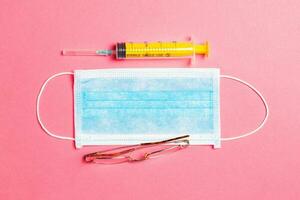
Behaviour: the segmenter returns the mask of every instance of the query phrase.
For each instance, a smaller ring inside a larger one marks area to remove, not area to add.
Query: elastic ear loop
[[[70,140],[74,140],[76,139],[72,137],[60,136],[56,134],[50,132],[45,126],[41,119],[40,114],[40,99],[48,82],[55,78],[59,76],[66,75],[74,75],[74,73],[72,72],[62,72],[53,75],[46,80],[43,84],[41,88],[37,97],[36,108],[36,112],[38,121],[41,127],[47,134],[51,136],[59,139]]]
[[[248,83],[247,82],[235,77],[227,75],[220,75],[221,78],[225,78],[233,80],[241,83],[245,85],[251,89],[259,96],[263,103],[265,107],[265,117],[258,127],[255,129],[251,131],[238,136],[225,138],[221,138],[221,141],[227,141],[239,139],[245,137],[246,137],[255,133],[259,131],[265,124],[268,118],[269,114],[269,108],[267,103],[264,97],[263,96],[255,87]]]

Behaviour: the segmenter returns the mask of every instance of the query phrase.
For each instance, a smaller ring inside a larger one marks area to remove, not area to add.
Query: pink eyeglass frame
[[[84,161],[89,163],[110,164],[115,164],[127,162],[135,162],[147,160],[150,158],[155,158],[159,157],[168,153],[176,152],[180,150],[184,149],[189,146],[189,134],[165,140],[154,142],[141,143],[141,144],[126,146],[119,147],[107,150],[100,151],[84,155]],[[125,155],[135,151],[146,148],[154,147],[159,145],[163,145],[165,147],[143,154],[143,156],[138,158],[134,158],[129,155]]]

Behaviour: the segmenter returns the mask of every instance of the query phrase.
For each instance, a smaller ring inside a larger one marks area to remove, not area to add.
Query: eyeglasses
[[[115,164],[127,162],[135,162],[147,160],[151,158],[155,158],[184,149],[189,146],[189,135],[182,136],[166,140],[155,142],[142,143],[140,144],[120,147],[102,151],[100,151],[84,155],[84,161],[91,163],[110,164]],[[133,157],[131,154],[136,151],[147,148],[154,148],[156,147],[158,148],[147,153],[142,154],[142,156],[138,157]]]

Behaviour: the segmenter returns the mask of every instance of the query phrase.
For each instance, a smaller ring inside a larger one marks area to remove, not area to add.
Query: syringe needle
[[[62,55],[69,56],[98,56],[96,55],[108,56],[113,54],[113,50],[92,50],[84,49],[72,50],[68,49],[66,50],[62,50]]]

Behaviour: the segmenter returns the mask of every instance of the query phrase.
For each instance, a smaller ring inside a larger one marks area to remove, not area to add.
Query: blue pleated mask
[[[150,69],[122,69],[88,70],[79,70],[75,71],[74,95],[75,119],[75,134],[76,148],[85,145],[114,144],[133,144],[151,141],[158,141],[164,139],[186,134],[190,135],[191,144],[211,144],[216,146],[220,145],[219,79],[219,69],[195,69],[173,68],[161,69],[154,68]]]
[[[212,145],[216,148],[220,147],[220,140],[231,140],[247,136],[256,132],[264,125],[268,116],[268,107],[264,98],[255,88],[246,82],[234,77],[219,74],[219,69],[215,68],[130,68],[126,69],[75,70],[75,72],[66,72],[55,74],[46,81],[42,87],[37,102],[37,117],[44,131],[55,138],[75,140],[75,144],[77,148],[87,145],[115,145],[136,144],[140,143],[158,141],[176,137],[183,135],[190,135],[190,144]],[[248,133],[235,137],[221,139],[220,134],[220,77],[228,78],[241,82],[249,87],[260,96],[266,108],[266,113],[265,118],[259,127]],[[51,133],[44,125],[41,120],[39,112],[39,105],[40,97],[46,85],[51,79],[64,74],[74,74],[74,106],[75,138],[61,136]]]

